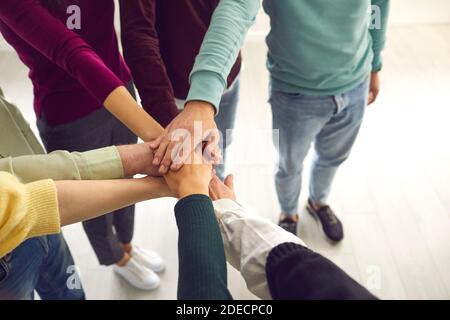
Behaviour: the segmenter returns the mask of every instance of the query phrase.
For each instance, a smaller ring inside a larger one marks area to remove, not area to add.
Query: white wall
[[[390,22],[394,25],[398,25],[424,23],[450,23],[450,0],[392,0],[392,6]],[[263,37],[267,32],[269,28],[269,21],[262,11],[255,25],[252,29],[249,34],[250,39],[259,38]],[[0,50],[9,50],[9,48],[0,36]],[[116,21],[117,30],[119,30],[118,15],[117,14]]]
[[[435,24],[450,23],[450,0],[392,0],[392,17],[391,22],[394,24],[424,24],[430,23]]]

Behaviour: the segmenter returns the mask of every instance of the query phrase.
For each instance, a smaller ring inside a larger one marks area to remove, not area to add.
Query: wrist
[[[207,102],[203,101],[189,101],[186,105],[184,109],[187,110],[193,110],[200,111],[204,113],[212,118],[214,118],[215,113],[215,109],[213,105]]]
[[[149,187],[154,191],[157,198],[170,197],[175,197],[174,193],[171,191],[164,179],[165,178],[150,177],[146,177],[147,181],[150,181],[150,185]]]
[[[145,169],[149,162],[151,164],[152,153],[150,149],[144,144],[137,144],[133,145],[125,145],[117,147],[119,154],[121,158],[125,177],[131,177],[137,174],[141,174],[145,173]]]
[[[178,195],[179,199],[183,199],[184,198],[195,194],[199,194],[209,196],[209,193],[208,186],[205,186],[200,183],[196,183],[194,183],[190,181],[186,183],[181,182],[178,188]]]

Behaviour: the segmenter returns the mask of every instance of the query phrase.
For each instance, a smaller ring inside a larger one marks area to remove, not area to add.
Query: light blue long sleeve
[[[260,0],[221,0],[213,15],[210,26],[204,40],[200,51],[190,76],[191,87],[186,101],[199,100],[209,102],[216,108],[216,112],[218,112],[221,97],[227,85],[227,78],[236,60],[243,43],[248,30],[255,21],[260,5]]]
[[[378,7],[378,12],[376,12],[380,14],[380,23],[379,27],[370,29],[370,33],[372,38],[372,48],[374,55],[372,65],[372,71],[379,71],[382,67],[382,60],[381,53],[385,46],[386,40],[386,34],[389,14],[390,4],[390,0],[372,0],[372,5]]]

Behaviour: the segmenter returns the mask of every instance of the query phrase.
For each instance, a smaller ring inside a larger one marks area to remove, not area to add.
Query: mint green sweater
[[[371,71],[380,71],[382,63],[381,54],[385,44],[386,30],[389,11],[389,0],[263,0],[264,9],[271,19],[271,31],[267,38],[269,50],[268,59],[268,67],[271,74],[272,85],[275,90],[291,93],[330,95],[343,93],[351,89],[366,79]],[[221,0],[215,12],[190,77],[191,87],[187,100],[196,100],[207,101],[214,105],[217,110],[226,85],[227,77],[242,45],[247,31],[254,21],[259,8],[259,0]],[[376,6],[375,13],[371,19],[371,5]],[[368,28],[372,23],[380,28]]]
[[[334,95],[341,94],[350,90],[367,78],[371,71],[380,71],[382,62],[381,53],[384,48],[389,7],[389,0],[263,0],[265,12],[271,17],[271,31],[267,38],[267,42],[269,50],[267,63],[271,76],[272,86],[274,90],[290,93],[297,93],[317,95]]]

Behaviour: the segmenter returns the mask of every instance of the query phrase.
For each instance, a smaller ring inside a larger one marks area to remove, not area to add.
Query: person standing
[[[114,27],[114,0],[87,1],[81,0],[74,3],[63,0],[21,1],[5,0],[0,2],[0,30],[4,38],[15,49],[23,63],[30,69],[29,75],[34,87],[34,107],[39,131],[47,151],[62,150],[81,152],[113,145],[132,144],[137,142],[136,133],[145,140],[157,138],[151,135],[161,127],[140,108],[132,97],[133,87],[129,71],[119,52],[116,34]],[[100,263],[104,265],[114,265],[114,270],[131,284],[147,290],[156,288],[159,284],[159,278],[155,272],[163,271],[165,265],[163,259],[157,254],[132,244],[134,225],[134,207],[132,206],[83,223],[84,228]]]
[[[229,43],[241,42],[249,25],[253,20],[258,8],[258,1],[203,0],[195,1],[160,0],[140,0],[134,1],[120,0],[122,39],[125,59],[130,68],[145,110],[165,127],[175,119],[181,110],[187,110],[179,117],[184,117],[194,109],[202,110],[205,116],[211,115],[209,121],[213,119],[222,135],[223,155],[223,162],[216,167],[217,175],[223,178],[225,168],[226,150],[231,142],[239,96],[239,74],[241,70],[241,54],[236,58],[240,46],[228,48],[222,52],[226,61],[222,75],[216,75],[210,71],[206,78],[212,77],[212,80],[205,80],[201,74],[191,78],[191,72],[203,43],[205,49],[211,48],[211,42],[204,41],[207,33],[212,40],[227,36]],[[211,85],[217,84],[217,88],[209,91],[205,85],[205,81]],[[229,33],[224,35],[218,28],[224,27]],[[238,29],[233,31],[232,21],[237,22]],[[196,101],[191,100],[197,91]],[[198,108],[200,100],[204,103]],[[246,18],[238,21],[239,16]],[[205,121],[205,129],[209,126]],[[214,55],[209,55],[214,59]]]
[[[48,183],[34,185],[35,181],[48,179],[57,180],[83,180],[87,181],[115,179],[110,183],[115,185],[119,179],[138,174],[156,175],[158,168],[151,165],[153,155],[147,144],[142,144],[103,148],[82,153],[70,153],[66,151],[56,151],[47,155],[18,108],[13,104],[6,100],[0,87],[0,172],[12,174],[24,184],[32,183],[29,187],[19,188],[18,195],[10,197],[21,213],[29,207],[32,216],[40,210],[39,219],[31,217],[29,223],[40,225],[35,232],[31,232],[29,226],[19,223],[15,215],[0,218],[3,230],[0,234],[0,299],[33,299],[35,290],[43,300],[76,300],[86,298],[72,255],[63,235],[51,217],[51,206],[46,199],[52,198],[52,192],[48,192]],[[84,205],[85,211],[75,213],[81,217],[89,217],[89,212],[86,199],[77,206],[73,203],[69,207],[72,213]],[[92,198],[90,202],[96,202],[111,208],[110,204],[103,196],[117,200],[109,193],[102,192],[101,196]],[[25,189],[29,189],[25,197],[28,201],[21,202],[17,200]],[[66,194],[67,202],[76,202],[69,190]],[[13,207],[2,203],[0,207],[6,212]],[[8,190],[0,193],[1,198],[8,199]],[[6,178],[2,177],[1,182],[9,185]],[[29,239],[22,241],[29,230]],[[112,208],[119,208],[122,206],[112,206]]]
[[[359,131],[367,104],[371,104],[376,100],[380,87],[379,73],[382,67],[381,53],[384,47],[389,8],[389,0],[348,0],[326,1],[288,0],[282,1],[264,0],[263,5],[271,20],[271,30],[267,38],[268,52],[267,66],[270,73],[270,101],[273,117],[273,129],[279,131],[279,166],[275,178],[276,189],[282,212],[279,221],[280,226],[293,233],[297,231],[298,207],[304,158],[314,142],[315,156],[312,168],[307,209],[310,214],[320,222],[327,237],[334,241],[341,241],[344,235],[342,224],[327,202],[333,179],[339,166],[348,158]]]
[[[187,151],[177,164],[171,159],[179,141],[172,141],[172,134],[178,129],[186,130],[194,138],[195,123],[201,123],[202,140],[219,142],[216,135],[207,133],[218,128],[223,138],[223,162],[226,158],[226,148],[231,142],[231,130],[227,136],[227,129],[233,129],[239,96],[239,75],[241,68],[241,59],[239,52],[248,29],[254,22],[260,6],[260,0],[190,0],[186,1],[168,0],[139,0],[133,1],[121,0],[121,34],[125,60],[130,68],[145,110],[156,119],[167,129],[154,143],[155,157],[154,164],[160,166],[160,173],[164,174],[171,170],[178,170],[190,155]],[[217,174],[223,178],[224,164],[216,167]],[[195,141],[190,147],[191,151],[202,141]]]

